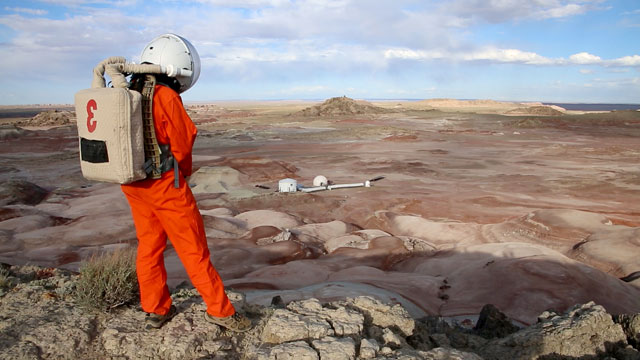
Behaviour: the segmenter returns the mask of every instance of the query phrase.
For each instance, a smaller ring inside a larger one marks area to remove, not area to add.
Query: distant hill
[[[543,105],[539,106],[524,107],[515,109],[506,112],[505,114],[514,115],[530,115],[551,116],[562,115],[566,112],[564,109],[558,106],[552,106]]]
[[[469,100],[463,100],[443,98],[421,100],[413,103],[407,103],[410,108],[418,108],[435,109],[443,111],[468,112],[475,113],[486,113],[516,115],[527,115],[550,116],[561,115],[567,112],[563,107],[552,105],[545,105],[539,102],[517,102],[499,101],[487,99]]]
[[[420,100],[418,103],[436,108],[454,108],[477,107],[487,107],[491,108],[512,107],[530,106],[537,105],[543,105],[540,103],[528,103],[508,102],[485,99],[473,100],[463,100],[443,98],[437,98],[435,99]]]
[[[70,111],[50,110],[45,111],[41,112],[29,119],[18,122],[17,125],[26,126],[59,126],[66,125],[75,124],[75,112]]]
[[[358,101],[344,96],[342,97],[335,97],[327,100],[321,104],[304,109],[294,114],[295,115],[310,116],[325,116],[346,115],[369,114],[377,114],[389,112],[389,110],[375,106],[366,101]]]

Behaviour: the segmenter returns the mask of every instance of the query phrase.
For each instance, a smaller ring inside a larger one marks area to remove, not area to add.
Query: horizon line
[[[578,101],[556,101],[534,100],[497,100],[489,98],[453,98],[445,97],[423,98],[379,98],[374,97],[370,98],[351,98],[354,100],[377,101],[404,101],[411,102],[416,101],[439,100],[477,101],[492,101],[506,103],[541,103],[547,105],[569,104],[574,105],[617,105],[640,106],[640,102],[635,103],[625,102],[606,102],[600,101],[596,102]],[[343,96],[334,96],[336,97],[320,98],[286,98],[242,99],[238,98],[234,99],[189,100],[184,101],[185,104],[202,104],[220,102],[267,102],[290,101],[302,101],[317,102]],[[36,106],[74,106],[74,103],[26,103],[22,104],[0,104],[1,107]]]

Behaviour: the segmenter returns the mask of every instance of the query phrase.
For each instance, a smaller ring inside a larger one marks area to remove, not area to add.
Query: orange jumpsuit
[[[162,85],[156,85],[153,100],[153,116],[158,144],[169,144],[171,151],[178,162],[180,175],[179,188],[174,188],[174,170],[165,172],[160,179],[148,179],[124,185],[122,189],[130,205],[138,239],[137,258],[136,262],[142,308],[145,312],[163,315],[169,312],[171,300],[166,282],[167,278],[163,255],[168,237],[187,272],[192,283],[199,292],[207,306],[207,311],[211,316],[222,317],[233,315],[235,310],[225,293],[222,280],[211,262],[203,221],[192,192],[183,177],[192,175],[192,147],[198,131],[184,109],[180,96],[170,88]]]

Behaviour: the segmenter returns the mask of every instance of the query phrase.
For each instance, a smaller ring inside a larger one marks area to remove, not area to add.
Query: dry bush
[[[79,305],[89,309],[108,311],[122,305],[133,303],[138,299],[138,286],[135,266],[136,248],[123,249],[112,252],[93,256],[80,267],[80,276],[76,283],[76,300]]]
[[[0,289],[3,288],[7,288],[11,287],[12,283],[10,278],[10,274],[9,270],[4,268],[5,267],[0,266]]]

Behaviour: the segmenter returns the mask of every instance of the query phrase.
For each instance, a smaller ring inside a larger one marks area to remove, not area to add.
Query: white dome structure
[[[317,175],[313,180],[313,186],[317,187],[318,186],[327,186],[328,184],[328,180],[326,177],[322,175]]]

